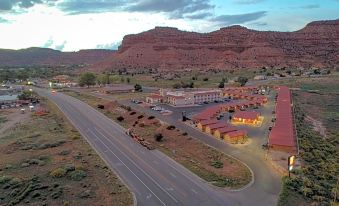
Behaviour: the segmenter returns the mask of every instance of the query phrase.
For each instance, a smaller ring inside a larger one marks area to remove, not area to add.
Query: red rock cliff
[[[285,67],[334,67],[339,66],[339,20],[332,20],[330,21],[320,21],[311,23],[301,30],[293,32],[282,32],[260,31],[250,30],[244,27],[238,26],[233,26],[225,28],[209,33],[198,33],[181,31],[175,28],[163,27],[159,27],[139,34],[129,35],[125,36],[118,51],[112,59],[105,63],[100,65],[104,69],[111,68],[118,69],[122,68],[133,69],[154,68],[171,70],[189,68],[205,69],[214,68],[222,69],[243,68],[256,68],[266,66]]]

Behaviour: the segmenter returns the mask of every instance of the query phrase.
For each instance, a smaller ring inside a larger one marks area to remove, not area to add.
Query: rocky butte
[[[4,49],[0,49],[0,66],[14,67],[27,66],[50,66],[73,65],[91,65],[102,61],[108,58],[111,58],[115,51],[109,50],[98,49],[86,50],[82,50],[75,52],[63,52],[56,50],[45,48],[40,48],[34,47],[30,48],[17,50]]]
[[[208,33],[201,33],[181,31],[175,28],[165,27],[157,27],[151,30],[137,34],[129,35],[125,36],[120,47],[113,57],[93,66],[92,69],[98,70],[113,69],[147,69],[151,68],[163,70],[202,69],[223,69],[246,68],[277,67],[316,67],[320,68],[327,67],[333,68],[339,66],[339,20],[331,20],[327,21],[319,21],[310,23],[300,30],[291,32],[256,31],[240,26],[232,26]]]

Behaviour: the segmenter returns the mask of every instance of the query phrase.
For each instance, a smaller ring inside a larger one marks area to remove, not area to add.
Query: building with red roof
[[[296,152],[296,140],[294,127],[292,106],[291,95],[289,88],[285,86],[280,86],[278,89],[278,93],[276,107],[276,119],[275,124],[272,129],[269,136],[269,141],[268,143],[270,148],[290,152]]]
[[[252,124],[258,124],[260,121],[260,116],[258,112],[254,111],[237,111],[233,114],[232,121],[234,123]]]
[[[238,130],[234,127],[230,125],[226,126],[228,127],[219,128],[215,130],[214,135],[216,137],[221,139],[225,139],[225,135],[227,135],[227,133],[235,131],[236,131]]]
[[[206,127],[207,126],[213,124],[215,124],[219,121],[215,119],[210,119],[208,120],[203,120],[198,123],[197,126],[200,130],[204,131]]]
[[[240,142],[238,141],[243,141],[247,136],[247,131],[243,130],[235,130],[237,131],[232,131],[225,134],[224,136],[224,140],[226,141],[234,144]]]
[[[205,129],[205,132],[213,135],[216,130],[221,128],[228,127],[228,124],[226,122],[222,122],[220,121],[214,124],[207,125]]]

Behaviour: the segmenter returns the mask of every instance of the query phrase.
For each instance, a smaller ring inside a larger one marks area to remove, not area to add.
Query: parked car
[[[210,103],[206,101],[202,102],[205,104],[209,104]]]

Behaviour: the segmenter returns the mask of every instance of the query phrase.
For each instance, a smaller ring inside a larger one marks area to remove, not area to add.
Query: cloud
[[[69,14],[99,13],[105,12],[118,11],[134,12],[151,13],[157,13],[162,12],[167,14],[172,19],[185,18],[186,15],[190,17],[187,18],[196,19],[199,17],[205,18],[207,13],[211,11],[215,6],[210,3],[210,0],[65,0],[58,3],[57,6],[59,8],[63,11]]]
[[[120,42],[116,42],[108,44],[100,44],[95,47],[98,49],[106,49],[113,50],[117,50],[120,45],[121,45],[121,40]]]
[[[213,21],[214,21],[218,22],[221,25],[228,26],[226,25],[241,24],[259,19],[262,17],[266,16],[267,12],[268,11],[259,11],[257,12],[249,13],[233,15],[221,15],[210,19]]]
[[[49,48],[62,51],[64,49],[67,42],[68,41],[65,41],[59,45],[56,45],[53,39],[51,38],[49,38],[43,45],[42,47],[45,48]]]
[[[9,21],[8,20],[1,17],[0,18],[0,23],[9,23]]]
[[[1,0],[0,3],[0,11],[6,11],[11,10],[12,6],[12,2],[9,0]]]
[[[311,4],[307,5],[298,7],[294,7],[292,8],[301,9],[313,9],[320,8],[320,5],[316,4]]]
[[[18,6],[20,8],[29,8],[36,4],[42,3],[42,1],[40,0],[1,0],[0,3],[0,10],[3,11],[8,11],[12,10],[13,7]]]
[[[253,23],[250,24],[257,27],[263,27],[268,26],[268,23],[264,22],[255,22]]]
[[[193,19],[204,18],[208,16],[209,11],[215,7],[215,6],[211,4],[209,0],[140,0],[140,1],[132,5],[127,8],[128,11],[143,12],[164,12],[169,14],[172,19],[183,18],[187,17]]]
[[[48,39],[47,42],[42,46],[45,48],[50,48],[53,44],[54,42],[52,38]]]
[[[260,3],[266,0],[234,0],[234,3],[239,4],[255,4]]]
[[[65,12],[71,14],[95,13],[97,13],[106,12],[120,10],[131,3],[131,0],[65,0],[57,4],[58,7]]]
[[[202,12],[204,13],[199,13],[191,15],[186,15],[185,18],[192,19],[204,19],[213,15],[212,13],[208,12]]]
[[[63,51],[63,48],[64,50],[66,43],[67,45],[67,41],[64,41],[62,44],[58,45],[57,45],[53,48],[57,50]]]
[[[0,0],[0,12],[9,12],[14,10],[14,8],[25,9],[32,7],[37,4],[47,4],[49,5],[54,2],[59,1],[57,0]]]

